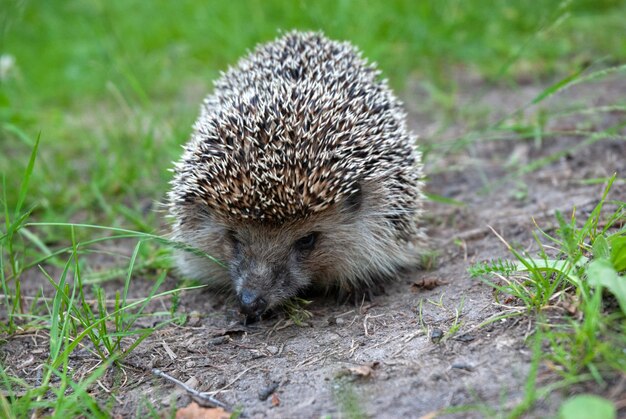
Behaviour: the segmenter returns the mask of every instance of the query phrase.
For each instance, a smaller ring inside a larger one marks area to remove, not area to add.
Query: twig
[[[256,366],[252,366],[243,371],[237,376],[229,383],[223,387],[217,390],[215,390],[204,394],[217,394],[225,390],[235,383],[237,381],[246,373],[252,369],[257,367]]]
[[[385,315],[383,314],[385,313],[377,315],[371,315],[369,312],[365,317],[363,321],[364,333],[366,337],[370,337],[367,324],[368,319],[373,318],[377,318]]]
[[[184,389],[190,396],[196,402],[203,407],[220,407],[226,410],[231,410],[226,404],[216,399],[207,393],[199,392],[181,381],[167,374],[156,368],[152,368],[151,371],[152,373],[173,383]]]
[[[172,361],[178,358],[176,355],[163,339],[161,342],[162,346]]]

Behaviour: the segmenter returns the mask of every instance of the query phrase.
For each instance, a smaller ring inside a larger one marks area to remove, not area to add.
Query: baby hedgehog
[[[423,203],[421,157],[414,145],[416,138],[407,130],[404,111],[376,68],[361,57],[361,53],[349,43],[329,40],[320,33],[289,32],[275,41],[259,46],[215,82],[214,92],[205,99],[191,137],[180,160],[175,166],[168,197],[170,214],[173,219],[173,239],[198,249],[224,263],[218,264],[197,252],[177,251],[177,265],[183,275],[231,288],[237,297],[242,314],[253,318],[316,285],[340,291],[364,291],[392,277],[403,267],[415,266],[425,241],[418,221]]]

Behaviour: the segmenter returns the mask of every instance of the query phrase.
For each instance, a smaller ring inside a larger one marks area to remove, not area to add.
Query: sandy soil
[[[478,327],[482,323],[511,309],[495,303],[492,290],[466,272],[471,263],[510,255],[488,226],[512,243],[532,249],[533,216],[538,225],[551,229],[554,225],[554,210],[568,212],[576,206],[579,219],[592,210],[602,193],[603,185],[584,185],[580,180],[626,173],[626,142],[610,139],[576,150],[580,137],[564,135],[535,144],[534,140],[478,141],[460,151],[446,149],[446,139],[434,144],[430,138],[440,124],[431,111],[420,110],[424,95],[417,86],[405,96],[413,128],[422,134],[422,141],[434,147],[428,158],[428,192],[463,202],[464,207],[429,202],[426,219],[433,249],[439,254],[435,267],[408,275],[385,287],[385,294],[357,306],[336,303],[332,297],[317,297],[308,309],[314,316],[301,327],[279,316],[244,327],[239,322],[233,303],[204,291],[181,294],[179,310],[190,314],[184,326],[170,326],[153,334],[130,355],[123,369],[111,369],[92,391],[106,399],[105,389],[115,389],[115,399],[108,404],[121,416],[134,416],[139,406],[151,405],[162,410],[188,405],[191,398],[149,371],[155,367],[243,412],[246,417],[342,417],[351,402],[371,417],[420,417],[447,407],[457,407],[463,411],[445,416],[482,417],[488,409],[507,410],[522,401],[531,355],[527,338],[534,327],[529,317],[520,316]],[[532,99],[542,89],[537,86],[521,86],[512,91],[502,87],[490,87],[468,80],[458,100],[477,109],[500,109],[504,115]],[[10,338],[1,348],[3,361],[13,372],[32,382],[38,378],[37,368],[46,358],[47,339],[43,333]],[[550,109],[581,105],[596,106],[613,103],[626,88],[623,79],[574,88],[540,106]],[[599,130],[625,119],[622,113],[605,113],[600,115],[552,119],[548,126],[553,130],[588,129]],[[563,150],[563,157],[522,176],[510,176],[512,162],[530,162]],[[81,350],[71,357],[76,378],[87,373],[98,361],[87,351]],[[528,415],[533,417],[553,413],[564,395],[556,393]],[[539,385],[555,379],[546,365],[539,366]],[[437,138],[449,138],[470,128],[455,124]],[[140,295],[152,284],[139,278],[133,284],[133,292]],[[625,185],[615,185],[612,197],[626,199]],[[469,406],[483,407],[467,413]]]

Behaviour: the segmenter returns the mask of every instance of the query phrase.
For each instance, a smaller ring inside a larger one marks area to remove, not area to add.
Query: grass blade
[[[27,167],[24,173],[22,182],[21,184],[17,202],[14,213],[19,214],[26,197],[29,183],[33,171],[36,158],[40,141],[41,133],[39,133],[33,147]]]

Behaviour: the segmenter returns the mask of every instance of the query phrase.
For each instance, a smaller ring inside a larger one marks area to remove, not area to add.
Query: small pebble
[[[213,338],[209,340],[209,344],[214,345],[218,345],[229,342],[230,341],[230,337],[227,335],[223,335],[225,336],[220,336]]]
[[[268,352],[272,355],[276,355],[279,351],[279,349],[275,346],[274,346],[271,345],[266,348]]]
[[[439,329],[433,329],[431,332],[431,340],[433,343],[437,343],[438,342],[442,339],[443,335],[443,331]]]
[[[474,340],[475,338],[473,335],[469,334],[464,334],[457,337],[453,338],[454,340],[462,342],[469,342]]]
[[[193,312],[189,314],[189,316],[187,320],[187,325],[191,327],[194,327],[199,325],[201,321],[201,315],[198,311],[193,311]]]
[[[455,363],[451,365],[451,368],[456,369],[461,369],[467,371],[473,371],[474,369],[474,367],[466,363]]]
[[[275,392],[279,385],[279,382],[272,382],[270,385],[259,391],[258,396],[260,401],[264,401],[271,395]]]

